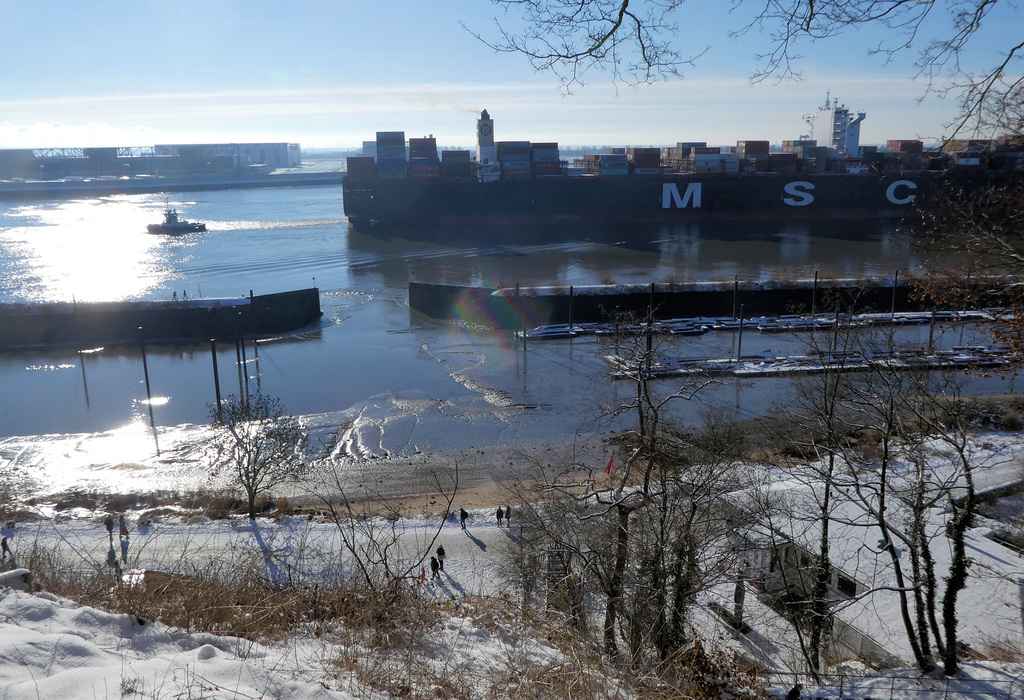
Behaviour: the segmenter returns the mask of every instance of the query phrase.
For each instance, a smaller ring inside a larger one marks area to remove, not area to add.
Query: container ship
[[[849,219],[905,216],[950,178],[976,181],[1017,167],[1022,157],[1019,143],[957,142],[936,153],[925,152],[921,141],[889,141],[885,150],[858,146],[859,124],[866,114],[853,114],[829,100],[808,123],[823,120],[823,131],[833,137],[824,145],[808,137],[782,143],[782,152],[770,152],[769,141],[738,141],[735,147],[711,147],[705,142],[680,142],[671,147],[613,148],[569,161],[561,157],[557,142],[494,141],[493,121],[485,109],[477,122],[477,150],[439,150],[433,137],[406,139],[404,132],[377,132],[375,141],[364,143],[364,156],[349,157],[343,187],[344,211],[353,227],[365,229],[377,226],[451,226],[585,224],[678,224],[699,221]]]

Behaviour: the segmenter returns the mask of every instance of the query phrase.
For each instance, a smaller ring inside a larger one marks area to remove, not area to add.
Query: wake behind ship
[[[710,147],[704,142],[680,142],[668,148],[616,148],[570,161],[561,159],[557,143],[494,142],[493,122],[485,109],[477,123],[476,159],[468,150],[438,150],[434,137],[405,139],[405,132],[377,132],[377,140],[363,145],[374,154],[348,158],[348,173],[343,182],[344,212],[355,227],[587,224],[674,224],[698,221],[864,219],[905,216],[927,200],[945,181],[988,179],[1007,168],[1007,151],[988,141],[962,143],[963,152],[926,153],[920,141],[890,141],[885,152],[857,145],[863,112],[853,118],[842,106],[827,102],[820,110],[830,133],[840,135],[826,146],[808,138],[783,142],[781,153],[771,153],[767,141],[738,141],[736,147]]]

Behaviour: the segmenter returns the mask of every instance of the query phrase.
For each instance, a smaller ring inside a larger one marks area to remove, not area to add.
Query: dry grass
[[[37,517],[31,509],[45,503],[51,505],[58,512],[84,510],[102,513],[137,513],[141,519],[157,520],[165,513],[180,516],[182,511],[190,511],[214,519],[224,519],[233,515],[248,514],[248,509],[245,500],[230,492],[223,490],[201,490],[190,492],[161,491],[141,493],[107,493],[85,490],[72,490],[56,495],[26,500],[26,507],[5,519],[32,520]],[[258,513],[276,516],[293,512],[294,508],[287,498],[262,493],[256,500],[256,509]],[[5,506],[4,497],[0,493],[0,518],[4,517],[5,512],[13,513],[10,506]]]
[[[1024,648],[1019,640],[1005,639],[992,639],[983,647],[977,649],[977,655],[982,659],[999,663],[1017,664],[1024,663]]]
[[[91,566],[62,559],[55,548],[36,546],[19,553],[19,563],[33,571],[35,587],[101,609],[131,615],[138,625],[157,621],[187,633],[206,632],[262,643],[275,643],[297,633],[329,642],[334,654],[324,660],[324,671],[336,688],[350,684],[353,694],[371,689],[395,697],[426,700],[435,698],[474,699],[581,698],[595,700],[635,698],[719,697],[723,688],[751,698],[758,694],[727,661],[707,655],[679,657],[663,667],[640,669],[602,655],[599,642],[575,634],[559,615],[537,608],[526,608],[514,597],[483,598],[470,597],[439,603],[422,595],[419,588],[399,579],[374,589],[348,580],[320,581],[315,585],[274,583],[266,579],[258,562],[246,566],[242,560],[200,564],[194,570],[162,574],[151,572],[131,583],[122,582],[101,565]],[[467,637],[449,623],[457,619],[470,619],[473,627],[485,631],[497,652],[484,659],[465,649]]]
[[[399,583],[385,589],[373,590],[340,580],[323,585],[276,584],[259,573],[226,561],[221,568],[207,567],[185,573],[163,574],[151,571],[136,581],[122,582],[104,568],[83,568],[62,559],[53,549],[35,546],[19,554],[19,565],[32,570],[35,587],[100,609],[132,615],[139,624],[157,621],[189,633],[203,631],[263,642],[275,642],[301,629],[318,636],[343,628],[363,643],[387,649],[405,642],[405,629],[431,627],[439,616],[405,584]]]

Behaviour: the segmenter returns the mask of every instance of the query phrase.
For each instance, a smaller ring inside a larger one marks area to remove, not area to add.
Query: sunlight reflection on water
[[[19,260],[20,286],[12,280],[12,296],[21,296],[24,301],[114,301],[139,297],[161,283],[166,259],[163,243],[156,237],[144,235],[146,223],[154,220],[148,206],[139,207],[139,202],[111,198],[102,200],[76,200],[55,208],[51,203],[20,207],[9,219],[15,221],[15,226],[0,230],[0,238],[5,256]],[[19,218],[30,225],[16,225]]]

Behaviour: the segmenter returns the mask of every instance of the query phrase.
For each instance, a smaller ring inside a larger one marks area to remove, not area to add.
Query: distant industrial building
[[[172,144],[138,147],[0,149],[0,179],[58,179],[70,177],[116,177],[148,175],[257,174],[280,168],[301,166],[301,153],[299,143],[242,143],[237,144]]]

